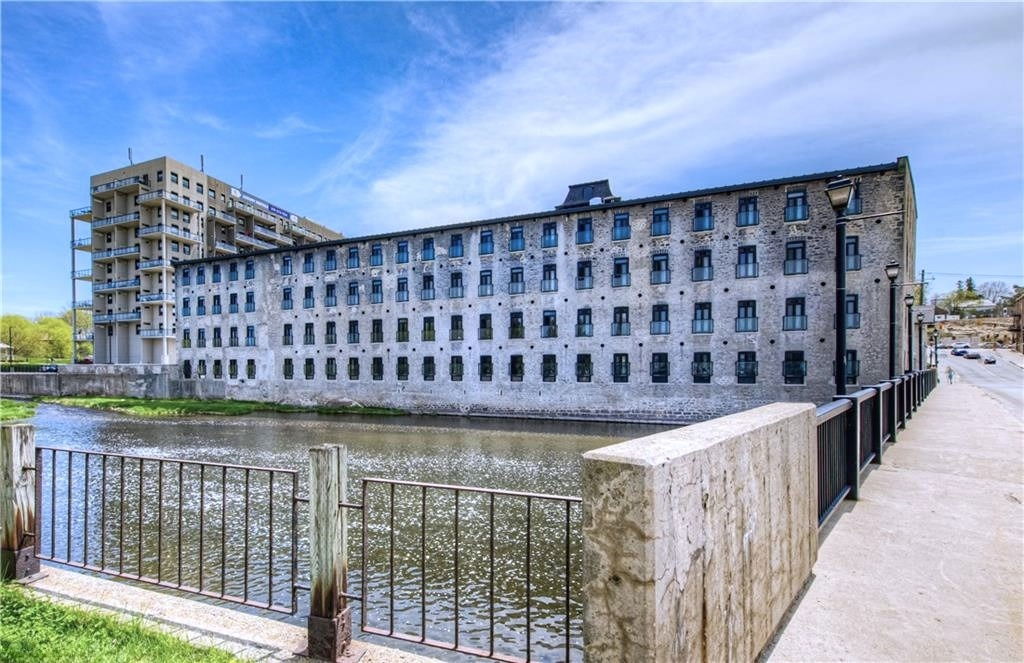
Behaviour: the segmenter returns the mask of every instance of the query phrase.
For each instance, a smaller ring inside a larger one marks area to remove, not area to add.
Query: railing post
[[[858,398],[846,395],[835,395],[832,400],[847,400],[851,402],[851,409],[845,413],[846,417],[844,421],[844,441],[847,452],[847,466],[846,471],[848,484],[850,488],[846,499],[859,500],[860,470],[860,404]]]
[[[890,382],[891,387],[888,391],[891,402],[890,414],[891,422],[890,443],[896,444],[897,440],[897,431],[899,427],[900,418],[899,405],[900,400],[898,391],[900,387],[900,381],[897,379],[891,379],[886,382]]]
[[[912,419],[913,411],[917,409],[914,400],[915,393],[914,395],[913,374],[909,373],[905,375],[907,393],[906,404],[906,420]]]
[[[308,657],[333,661],[344,653],[352,638],[351,611],[347,603],[347,562],[346,515],[341,503],[345,500],[347,489],[347,449],[341,446],[323,446],[309,450],[310,473],[309,482],[309,535],[311,582],[310,607],[307,629]]]
[[[0,580],[20,579],[39,572],[39,562],[35,555],[36,503],[36,481],[34,425],[19,423],[15,424],[4,424],[0,429],[0,529]]]
[[[884,392],[881,384],[871,388],[874,390],[875,408],[875,429],[873,439],[874,463],[880,464],[882,459],[882,452],[884,444],[884,428],[883,424],[884,410],[883,404]]]

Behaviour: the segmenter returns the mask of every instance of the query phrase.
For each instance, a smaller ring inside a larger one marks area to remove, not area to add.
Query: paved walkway
[[[858,503],[847,502],[822,543],[812,582],[767,657],[775,661],[1024,661],[1024,600],[1022,594],[1024,555],[1022,488],[1024,425],[1003,404],[971,384],[958,383],[939,386],[922,406],[877,467],[865,478]]]
[[[301,655],[306,645],[305,628],[282,621],[184,598],[165,592],[146,589],[123,582],[104,579],[54,566],[43,566],[41,574],[25,585],[33,591],[57,602],[96,610],[125,619],[140,618],[145,625],[158,629],[200,646],[211,646],[226,650],[245,660],[308,662],[314,661]],[[338,660],[347,663],[438,663],[434,659],[392,649],[354,641],[350,651],[351,655]]]

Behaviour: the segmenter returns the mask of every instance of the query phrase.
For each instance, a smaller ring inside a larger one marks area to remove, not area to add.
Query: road
[[[943,383],[947,382],[946,369],[951,365],[956,373],[956,379],[980,387],[1005,406],[1019,419],[1024,419],[1024,367],[1024,357],[1008,350],[982,350],[982,355],[993,354],[997,357],[997,363],[985,365],[982,360],[974,360],[949,355],[949,350],[940,350],[939,373]]]

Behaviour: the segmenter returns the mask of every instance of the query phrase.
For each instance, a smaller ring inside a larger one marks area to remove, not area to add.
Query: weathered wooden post
[[[346,515],[341,503],[345,501],[347,490],[347,449],[341,446],[324,446],[310,449],[310,470],[309,533],[311,568],[311,595],[307,631],[308,657],[333,661],[345,652],[352,636],[351,611],[347,604],[347,548]]]
[[[0,528],[0,579],[7,580],[23,578],[39,572],[39,562],[34,553],[35,544],[34,539],[36,512],[35,490],[36,486],[34,427],[30,424],[5,424],[0,427]]]

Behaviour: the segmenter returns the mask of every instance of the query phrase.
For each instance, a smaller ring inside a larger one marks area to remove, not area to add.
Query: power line
[[[940,276],[967,276],[974,277],[997,278],[1019,278],[1024,279],[1024,275],[1018,274],[989,274],[967,273],[955,273],[937,272],[933,271],[928,274]]]

